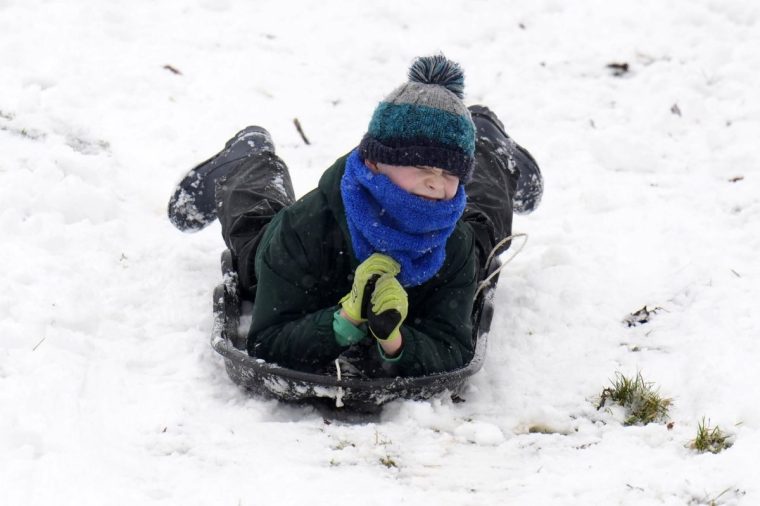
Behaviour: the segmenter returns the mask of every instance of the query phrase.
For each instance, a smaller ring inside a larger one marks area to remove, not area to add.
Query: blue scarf
[[[372,173],[361,159],[357,149],[347,157],[345,171],[341,183],[341,191],[353,248],[357,259],[362,262],[375,252],[386,254],[396,260],[402,266],[398,279],[404,287],[417,286],[432,278],[442,266],[445,259],[445,245],[465,207],[466,197],[462,184],[453,199],[446,201],[430,201],[409,193],[395,185],[386,175]]]

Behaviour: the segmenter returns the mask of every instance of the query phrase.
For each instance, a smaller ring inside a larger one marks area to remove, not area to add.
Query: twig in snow
[[[299,120],[299,119],[294,117],[293,122],[298,132],[305,143],[305,144],[310,145],[310,141],[306,137]]]
[[[619,63],[614,62],[606,65],[606,67],[612,70],[615,77],[620,77],[628,73],[630,70],[629,64],[627,62]]]
[[[46,337],[45,335],[38,343],[34,346],[32,351],[36,351],[37,348],[45,341]]]
[[[735,176],[737,177],[733,177],[728,180],[729,182],[734,183],[741,181],[744,179],[744,176]]]
[[[169,64],[167,64],[163,66],[163,68],[170,71],[171,72],[176,75],[182,75],[182,72],[173,66]]]

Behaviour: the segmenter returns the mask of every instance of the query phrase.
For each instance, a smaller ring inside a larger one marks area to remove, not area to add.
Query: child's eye
[[[415,166],[414,168],[419,171],[426,174],[436,174],[440,173],[444,178],[448,182],[459,182],[459,177],[451,173],[441,169],[435,167],[423,166]]]

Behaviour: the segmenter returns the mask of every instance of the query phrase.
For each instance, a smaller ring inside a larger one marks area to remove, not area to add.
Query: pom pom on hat
[[[408,76],[410,82],[418,82],[424,84],[434,84],[443,86],[451,91],[460,99],[464,99],[464,74],[458,63],[448,60],[444,55],[436,55],[434,56],[420,57],[415,60],[409,70]]]
[[[469,181],[474,165],[475,139],[475,128],[469,111],[462,101],[464,89],[464,74],[459,64],[441,55],[417,57],[409,68],[408,81],[397,88],[380,103],[374,112],[367,132],[361,142],[359,148],[363,159],[392,165],[429,166],[441,168],[459,177],[463,183]]]

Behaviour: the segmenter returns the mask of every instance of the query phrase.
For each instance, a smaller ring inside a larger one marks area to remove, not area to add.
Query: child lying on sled
[[[463,105],[463,73],[458,65],[442,56],[417,58],[410,68],[408,80],[380,102],[358,147],[336,160],[323,174],[317,188],[296,201],[288,169],[276,153],[270,134],[262,127],[248,127],[229,140],[223,151],[191,170],[179,184],[169,204],[169,218],[181,231],[197,231],[219,217],[224,241],[233,254],[244,293],[255,298],[248,340],[248,354],[286,367],[311,372],[325,371],[338,357],[358,365],[361,374],[417,376],[463,367],[472,359],[474,349],[471,313],[478,282],[485,276],[486,259],[496,245],[511,234],[512,213],[529,213],[539,204],[543,187],[540,171],[530,154],[509,138],[497,116],[485,107]]]

